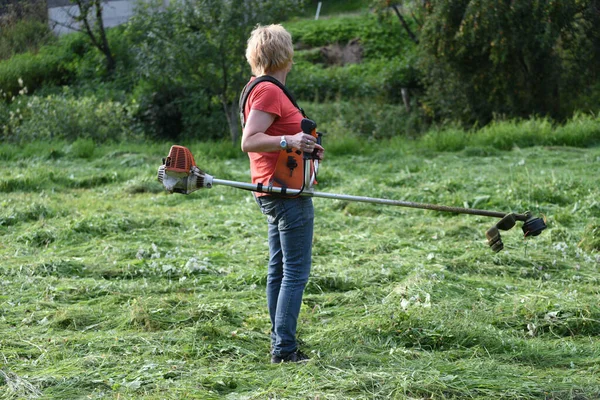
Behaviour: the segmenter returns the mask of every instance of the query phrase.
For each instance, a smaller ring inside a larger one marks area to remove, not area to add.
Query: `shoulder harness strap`
[[[280,88],[288,98],[295,107],[301,112],[302,116],[306,118],[306,115],[303,109],[299,107],[290,91],[279,81],[275,78],[271,76],[265,75],[257,78],[251,82],[246,85],[242,91],[239,100],[239,104],[240,120],[243,129],[245,127],[245,123],[244,110],[247,100],[251,92],[259,83],[264,82],[270,82],[274,84]]]

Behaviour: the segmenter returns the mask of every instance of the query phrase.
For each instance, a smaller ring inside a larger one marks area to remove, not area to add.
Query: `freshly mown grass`
[[[452,138],[441,147],[454,152],[438,152],[430,138],[418,143],[396,138],[378,143],[334,133],[327,139],[331,149],[322,167],[318,190],[322,191],[498,210],[545,214],[549,228],[538,237],[524,240],[518,226],[502,234],[506,249],[496,255],[488,247],[483,233],[497,221],[489,218],[314,198],[316,217],[313,269],[300,316],[299,337],[311,360],[303,365],[270,365],[269,360],[269,319],[265,304],[266,224],[249,192],[219,186],[186,196],[165,194],[155,179],[156,169],[171,144],[79,145],[79,151],[67,143],[31,144],[18,149],[0,145],[0,157],[6,167],[0,179],[0,397],[8,399],[34,398],[247,399],[448,398],[591,399],[600,397],[599,217],[600,148],[499,146],[487,140],[458,146]],[[191,148],[199,166],[217,178],[248,181],[249,169],[246,156],[222,143],[181,143]]]

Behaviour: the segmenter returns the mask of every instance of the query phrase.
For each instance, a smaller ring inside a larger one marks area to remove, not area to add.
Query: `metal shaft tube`
[[[505,217],[508,213],[468,208],[454,207],[432,204],[370,197],[318,192],[306,189],[300,193],[300,190],[294,189],[286,189],[285,194],[289,196],[297,195],[341,200],[398,206],[411,208],[424,209],[447,212],[476,215],[501,218]],[[259,185],[213,178],[212,183],[214,184],[228,186],[251,191],[279,194],[282,193],[282,189],[278,187],[265,187],[259,188]],[[515,220],[526,221],[530,216],[526,214],[518,214],[514,213]]]

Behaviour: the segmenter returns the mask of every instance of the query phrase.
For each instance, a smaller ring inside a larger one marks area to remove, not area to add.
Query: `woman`
[[[271,363],[306,361],[308,357],[299,351],[296,336],[297,321],[301,306],[303,292],[310,274],[314,211],[311,197],[288,198],[256,192],[256,200],[268,222],[268,239],[270,252],[267,281],[267,303],[271,321]],[[314,137],[301,131],[300,124],[303,117],[299,110],[275,83],[261,81],[249,94],[243,111],[245,124],[242,136],[241,149],[249,154],[252,182],[267,184],[272,178],[280,151],[288,147],[311,153],[316,149],[318,158],[322,158],[323,150]],[[245,55],[255,77],[267,75],[276,79],[283,85],[292,66],[293,50],[291,35],[280,25],[259,26],[252,31]]]

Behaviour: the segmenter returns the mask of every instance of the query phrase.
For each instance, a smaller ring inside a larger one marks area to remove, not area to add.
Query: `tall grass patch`
[[[573,116],[566,124],[558,126],[554,131],[553,138],[554,144],[578,147],[586,147],[600,144],[600,114],[593,115],[578,113]]]
[[[527,147],[552,144],[552,134],[553,130],[552,123],[546,119],[534,119],[524,121],[513,121],[493,122],[479,131],[473,138],[474,144],[484,146],[488,145],[503,150],[509,150],[515,147]]]
[[[600,142],[600,121],[597,116],[588,114],[577,114],[563,124],[556,124],[547,119],[537,118],[522,120],[494,121],[488,125],[479,129],[466,130],[456,127],[435,128],[427,130],[420,138],[420,143],[424,148],[436,151],[463,151],[467,155],[494,155],[496,150],[508,151],[514,148],[523,148],[537,146],[561,146],[584,147],[593,146]]]
[[[469,134],[461,128],[447,128],[446,129],[436,130],[430,130],[420,138],[421,142],[424,147],[435,151],[449,151],[456,152],[465,149],[470,140]]]

